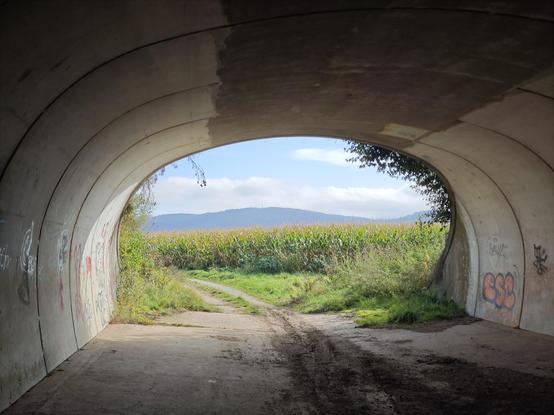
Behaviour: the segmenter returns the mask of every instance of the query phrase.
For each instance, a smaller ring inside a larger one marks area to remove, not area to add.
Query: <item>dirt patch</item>
[[[273,315],[284,328],[286,335],[275,336],[273,343],[274,348],[284,356],[293,378],[294,388],[283,394],[283,400],[290,402],[303,402],[309,405],[310,413],[325,414],[358,414],[362,413],[389,414],[395,413],[394,406],[388,395],[380,389],[370,370],[366,370],[360,359],[360,349],[348,347],[344,344],[333,341],[318,330],[299,325],[291,313],[275,312]]]
[[[397,326],[393,327],[396,329],[400,328],[417,332],[425,333],[440,332],[452,327],[462,325],[467,325],[475,323],[482,320],[477,318],[469,317],[461,317],[448,320],[441,320],[423,323],[417,323],[409,325]]]
[[[480,319],[466,316],[451,319],[449,320],[440,320],[427,322],[406,324],[397,324],[374,327],[373,328],[396,330],[401,329],[417,332],[426,333],[440,332],[452,327],[460,325],[469,325],[482,320]],[[363,328],[363,325],[358,327]]]
[[[367,356],[366,367],[371,368],[378,382],[393,398],[396,407],[400,413],[411,414],[447,413],[452,414],[552,414],[554,410],[554,380],[521,373],[505,369],[480,367],[460,359],[430,355],[417,361],[417,365],[409,365],[393,360]]]
[[[401,356],[384,357],[361,349],[342,336],[331,336],[311,327],[297,323],[293,314],[280,314],[280,319],[288,335],[275,338],[274,347],[285,355],[295,383],[294,391],[288,394],[284,399],[309,401],[314,413],[337,414],[354,413],[397,414],[524,414],[554,414],[554,379],[546,378],[504,369],[479,366],[461,359],[425,353],[409,362]],[[452,326],[451,322],[440,322],[443,324],[431,324],[434,331]]]

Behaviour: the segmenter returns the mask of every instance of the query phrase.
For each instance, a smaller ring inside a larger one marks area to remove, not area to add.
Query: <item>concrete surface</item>
[[[266,316],[244,315],[225,304],[226,313],[187,312],[161,318],[155,326],[111,325],[7,410],[4,414],[94,414],[98,413],[123,414],[365,414],[421,414],[425,413],[474,414],[550,414],[554,408],[554,371],[554,338],[509,328],[493,323],[462,320],[421,325],[411,329],[359,329],[348,317],[332,315],[299,315],[258,302],[258,306],[266,308]],[[211,283],[212,287],[248,298],[239,291]],[[207,297],[209,301],[223,305],[220,300]]]
[[[145,177],[166,163],[207,148],[260,137],[302,135],[351,138],[397,149],[425,160],[443,175],[455,198],[459,222],[454,248],[449,251],[440,285],[449,296],[464,304],[468,313],[494,322],[545,334],[554,335],[554,222],[553,218],[554,194],[553,14],[551,1],[482,3],[473,1],[446,2],[437,0],[311,1],[202,0],[90,2],[46,1],[0,1],[0,253],[0,408],[6,407],[107,326],[111,316],[117,280],[117,229],[119,216],[130,194]]]

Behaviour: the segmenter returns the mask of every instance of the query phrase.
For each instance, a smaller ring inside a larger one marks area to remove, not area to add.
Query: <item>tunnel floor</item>
[[[187,312],[161,318],[158,324],[149,326],[112,324],[8,409],[5,414],[344,414],[468,414],[554,414],[554,338],[471,319],[433,323],[410,328],[360,329],[346,316],[330,315],[301,315],[265,304],[244,294],[245,298],[263,308],[263,315],[243,314],[218,300],[203,294],[204,298],[222,307],[222,313]],[[237,290],[218,286],[222,290],[238,294]]]

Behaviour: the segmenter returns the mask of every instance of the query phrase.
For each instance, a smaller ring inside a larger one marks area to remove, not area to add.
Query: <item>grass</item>
[[[235,296],[220,290],[200,284],[196,283],[195,286],[211,295],[220,299],[249,314],[256,315],[262,315],[263,313],[261,309],[257,306],[252,304],[243,298],[239,296]]]
[[[377,327],[398,324],[412,324],[444,319],[450,319],[461,316],[465,313],[454,301],[441,299],[434,294],[423,292],[418,294],[413,294],[407,297],[398,297],[377,299],[371,304],[359,304],[357,309],[351,310],[356,316],[356,322],[359,326],[366,327]]]
[[[246,229],[147,235],[135,230],[123,232],[120,237],[120,253],[122,266],[118,290],[117,318],[121,321],[147,323],[157,316],[180,310],[214,311],[214,307],[207,304],[196,294],[179,282],[182,272],[167,267],[182,268],[186,276],[212,281],[242,290],[264,301],[280,306],[287,306],[304,313],[343,312],[354,314],[360,326],[380,326],[394,324],[407,324],[454,317],[463,313],[455,303],[440,298],[428,288],[435,266],[444,246],[447,229],[433,225],[417,224],[413,225],[353,225],[299,226],[271,229]],[[198,287],[251,314],[261,314],[261,310],[242,298],[203,286]]]
[[[276,274],[254,273],[247,273],[239,271],[233,271],[212,269],[210,270],[192,270],[184,272],[184,276],[198,279],[220,283],[235,288],[239,289],[265,302],[280,306],[286,305],[290,304],[295,293],[293,283],[302,282],[305,276],[285,273]]]
[[[158,267],[151,254],[152,250],[143,234],[138,231],[129,231],[121,234],[120,239],[120,248],[121,268],[118,281],[117,302],[114,312],[113,322],[144,324],[152,324],[157,317],[184,310],[203,311],[217,311],[216,307],[207,304],[194,292],[180,282],[178,273],[171,269]]]
[[[292,274],[282,273],[277,275],[213,269],[208,271],[201,270],[185,271],[185,276],[218,283],[242,290],[255,297],[272,304],[280,306],[287,306],[304,313],[343,312],[355,315],[357,324],[364,327],[377,327],[398,324],[408,324],[431,321],[439,319],[449,319],[463,315],[463,311],[452,301],[441,299],[432,292],[424,290],[409,291],[392,293],[388,292],[369,295],[359,290],[358,286],[354,285],[338,287],[337,281],[340,277],[331,278],[326,275]]]

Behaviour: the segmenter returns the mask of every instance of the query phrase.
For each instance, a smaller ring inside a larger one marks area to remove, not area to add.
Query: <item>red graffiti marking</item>
[[[514,278],[512,274],[508,272],[505,276],[501,273],[499,273],[495,276],[491,273],[485,273],[483,280],[483,296],[486,301],[494,304],[498,308],[504,308],[511,310],[515,304],[514,282]]]
[[[75,304],[77,319],[82,321],[83,317],[83,307],[81,295],[81,273],[82,249],[81,245],[77,245],[74,249],[74,252],[75,276],[76,283]]]
[[[90,275],[92,266],[91,256],[87,256],[86,259],[86,274],[89,275]]]

